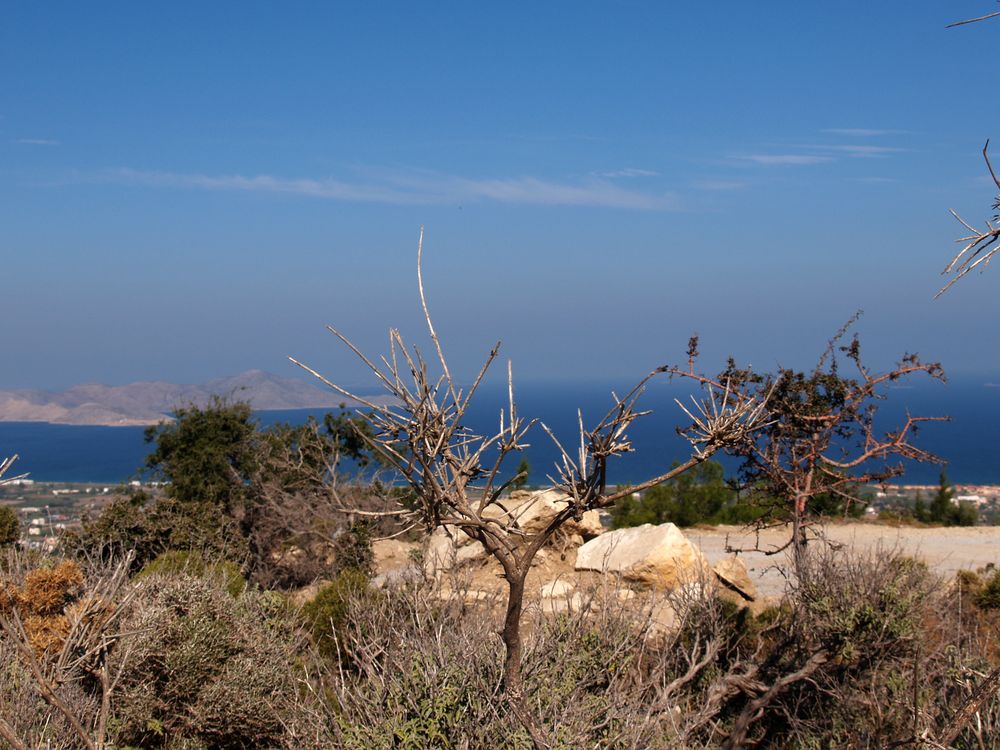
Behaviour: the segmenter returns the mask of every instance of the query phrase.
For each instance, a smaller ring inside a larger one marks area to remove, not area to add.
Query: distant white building
[[[979,495],[969,494],[971,495],[959,495],[954,498],[956,503],[968,502],[980,506],[984,505],[987,501],[987,498]]]

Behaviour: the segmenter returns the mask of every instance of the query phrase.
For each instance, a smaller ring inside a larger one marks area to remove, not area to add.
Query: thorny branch
[[[503,683],[512,708],[538,748],[548,745],[523,698],[520,669],[521,657],[520,623],[525,581],[534,556],[565,522],[591,509],[608,507],[625,495],[666,481],[704,461],[720,449],[735,449],[768,423],[768,395],[727,385],[707,389],[707,397],[682,408],[693,423],[681,431],[691,446],[692,456],[683,464],[626,490],[608,490],[607,478],[608,461],[633,450],[628,430],[637,419],[649,413],[638,409],[637,402],[649,380],[672,369],[657,367],[621,398],[613,393],[614,405],[592,430],[585,427],[582,412],[578,412],[579,433],[574,451],[567,450],[548,426],[541,425],[561,454],[551,483],[566,493],[566,503],[542,530],[529,535],[517,521],[526,508],[507,509],[501,498],[518,476],[505,480],[501,472],[506,458],[529,447],[525,437],[536,422],[519,415],[514,394],[512,365],[507,362],[507,405],[499,411],[498,430],[489,434],[476,434],[463,423],[470,405],[499,352],[500,341],[493,346],[468,390],[461,388],[453,377],[426,303],[421,266],[424,231],[421,227],[417,258],[418,289],[425,325],[434,346],[439,374],[434,376],[419,349],[408,346],[395,328],[389,331],[389,354],[374,362],[343,334],[330,326],[329,330],[366,365],[391,398],[388,404],[354,394],[292,357],[291,361],[340,394],[366,407],[372,435],[359,435],[412,489],[412,496],[391,511],[405,522],[421,525],[429,531],[441,526],[458,530],[481,543],[501,566],[508,589],[507,610],[502,635],[507,651]]]
[[[1000,247],[996,244],[1000,236],[1000,193],[993,202],[994,215],[985,221],[986,227],[985,231],[977,229],[967,222],[954,209],[949,209],[951,214],[971,233],[955,241],[965,244],[944,269],[942,275],[953,273],[951,280],[936,293],[935,298],[939,297],[960,279],[976,268],[984,271]],[[987,140],[982,153],[991,177],[996,187],[1000,190],[1000,181],[992,165],[988,154],[989,140]],[[1000,15],[999,12],[991,15]]]

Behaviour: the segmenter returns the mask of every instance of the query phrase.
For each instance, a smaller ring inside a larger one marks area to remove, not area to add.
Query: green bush
[[[639,499],[625,498],[612,509],[613,522],[616,528],[635,526],[647,523],[656,524],[672,522],[681,527],[691,526],[700,523],[719,523],[725,517],[739,512],[735,492],[726,482],[722,465],[714,461],[707,461],[674,479],[650,489]]]
[[[371,525],[366,521],[356,521],[343,533],[334,542],[335,572],[354,571],[361,573],[366,577],[370,577],[374,570],[375,559],[372,544],[372,532]]]
[[[203,554],[216,558],[245,559],[248,548],[235,520],[221,513],[208,502],[183,502],[170,497],[153,498],[141,491],[116,498],[94,516],[84,516],[79,527],[64,534],[60,542],[66,554],[78,557],[96,556],[108,560],[130,552],[134,555],[133,569],[138,570],[167,550],[200,550]]]
[[[143,567],[135,579],[140,580],[150,576],[160,575],[183,574],[198,578],[213,577],[220,579],[231,596],[236,597],[243,593],[247,584],[236,563],[226,560],[208,563],[200,553],[192,551],[172,550],[163,553]]]
[[[15,510],[8,506],[0,506],[0,547],[9,546],[17,543],[20,538],[20,524]]]
[[[981,586],[975,595],[974,601],[979,608],[983,610],[987,610],[1000,609],[1000,570],[996,570],[992,574]]]
[[[353,568],[347,568],[339,573],[333,581],[319,590],[316,596],[303,607],[302,614],[316,646],[321,656],[330,663],[349,662],[344,650],[345,644],[345,630],[354,600],[371,594],[368,577],[362,572]]]

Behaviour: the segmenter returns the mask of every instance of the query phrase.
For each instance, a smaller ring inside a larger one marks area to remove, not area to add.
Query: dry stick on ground
[[[825,649],[821,649],[813,653],[801,669],[790,674],[784,675],[778,679],[759,696],[749,702],[735,721],[729,736],[722,746],[722,750],[736,750],[744,746],[746,735],[752,723],[762,715],[765,708],[783,691],[791,685],[810,678],[813,673],[826,662],[829,656]]]
[[[441,374],[433,377],[419,349],[409,349],[396,329],[389,330],[390,352],[376,364],[335,328],[328,329],[356,354],[393,398],[394,404],[384,405],[349,392],[298,361],[290,360],[341,394],[367,407],[373,436],[360,435],[415,492],[415,505],[392,511],[430,531],[438,527],[459,531],[480,542],[501,567],[507,587],[506,611],[501,635],[506,651],[503,680],[508,702],[538,749],[549,746],[539,722],[526,704],[521,670],[522,658],[521,621],[526,577],[536,554],[570,518],[578,519],[588,510],[608,507],[627,494],[643,490],[673,478],[706,460],[716,451],[746,441],[766,420],[766,401],[729,388],[722,397],[712,393],[706,401],[697,405],[692,425],[684,432],[692,447],[692,457],[673,469],[625,490],[608,490],[606,472],[609,459],[633,450],[626,431],[643,413],[636,408],[645,383],[668,368],[654,370],[613,406],[594,429],[585,430],[581,413],[579,443],[573,457],[543,424],[562,455],[554,484],[567,493],[568,502],[542,530],[529,534],[517,522],[526,506],[510,511],[503,505],[502,496],[520,474],[503,480],[503,459],[528,447],[525,438],[534,421],[526,421],[517,411],[510,362],[507,369],[507,407],[499,412],[499,431],[489,435],[476,435],[463,425],[469,406],[499,351],[499,341],[491,350],[470,388],[462,390],[453,378],[426,303],[421,267],[423,232],[422,228],[417,256],[417,279],[421,306]]]
[[[943,371],[938,363],[924,363],[915,355],[907,355],[889,372],[874,374],[863,364],[857,336],[846,347],[838,344],[858,316],[854,317],[833,337],[811,374],[786,370],[773,374],[759,374],[732,364],[714,380],[675,367],[669,371],[672,376],[690,378],[719,389],[728,388],[768,399],[769,419],[750,440],[739,442],[730,451],[742,459],[741,478],[749,490],[763,492],[778,501],[772,510],[790,513],[793,531],[789,543],[778,549],[756,550],[772,555],[792,545],[797,570],[801,570],[807,537],[809,504],[819,495],[830,493],[850,504],[858,500],[850,493],[855,486],[884,481],[902,473],[902,466],[885,464],[889,458],[941,463],[938,457],[913,445],[910,439],[924,422],[947,421],[948,417],[922,417],[908,415],[899,429],[885,433],[876,432],[875,418],[880,389],[906,376],[921,372],[943,381]],[[854,363],[855,377],[841,376],[834,358],[838,350]],[[762,515],[757,524],[764,525],[773,519]]]
[[[941,731],[938,741],[946,747],[951,745],[957,738],[965,726],[980,709],[993,695],[1000,687],[1000,667],[994,671],[976,687],[970,696],[959,708]]]

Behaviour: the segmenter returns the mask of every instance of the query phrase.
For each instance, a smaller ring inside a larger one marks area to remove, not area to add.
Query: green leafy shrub
[[[20,523],[15,510],[8,506],[0,506],[0,547],[10,546],[18,542],[20,538]]]
[[[329,662],[348,661],[345,652],[345,630],[350,612],[355,600],[370,595],[369,578],[362,572],[354,568],[347,568],[339,573],[333,581],[319,590],[316,596],[303,607],[302,614],[320,655]]]
[[[338,537],[334,544],[334,563],[336,572],[347,571],[356,571],[367,577],[371,576],[374,570],[375,559],[372,544],[372,527],[367,521],[356,521],[349,526],[347,530]]]
[[[982,582],[978,590],[975,594],[975,602],[978,607],[983,610],[991,610],[1000,609],[1000,570],[995,570],[989,578]]]
[[[129,552],[133,553],[133,570],[138,570],[167,550],[198,550],[204,555],[216,558],[245,559],[247,552],[247,544],[235,521],[207,502],[183,502],[170,497],[153,498],[141,491],[117,497],[94,516],[84,516],[79,527],[65,533],[61,539],[61,545],[66,554],[80,558],[94,556],[107,560],[117,558]]]
[[[935,584],[925,563],[898,553],[879,553],[858,558],[839,556],[825,551],[813,556],[800,582],[797,593],[803,634],[824,645],[837,657],[847,660],[856,659],[873,652],[902,650],[916,635],[920,625],[921,603],[926,600]]]
[[[186,574],[197,578],[216,577],[220,579],[231,596],[236,597],[243,593],[247,584],[236,563],[226,560],[207,563],[199,552],[179,550],[171,550],[161,554],[152,561],[146,564],[136,576],[138,581],[150,576],[178,574]]]

